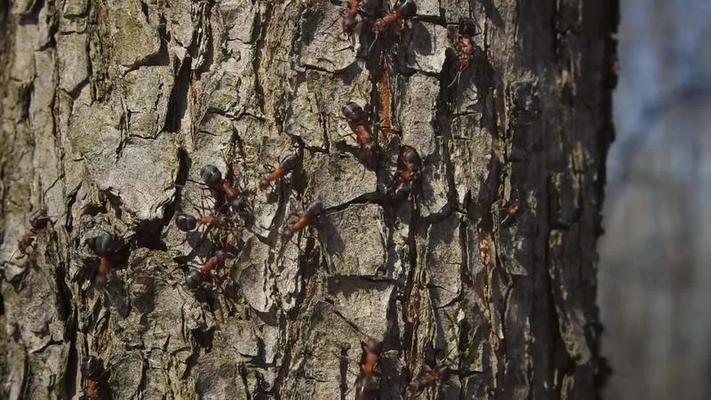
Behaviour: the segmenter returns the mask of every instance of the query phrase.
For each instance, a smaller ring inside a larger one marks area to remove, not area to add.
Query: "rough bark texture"
[[[95,385],[82,377],[81,365],[91,354],[102,361],[104,370],[96,380],[112,398],[354,399],[363,334],[384,341],[379,378],[381,399],[399,399],[423,365],[445,364],[453,371],[445,382],[423,394],[441,399],[596,399],[596,378],[601,377],[595,267],[606,150],[611,140],[610,96],[616,3],[596,0],[519,1],[417,0],[419,16],[373,40],[367,28],[350,38],[341,32],[340,19],[346,4],[335,1],[18,0],[0,5],[0,50],[3,252],[1,371],[4,398],[77,398]],[[212,197],[200,183],[199,168],[208,163],[239,172],[256,220],[250,228],[185,235],[172,222],[176,210],[209,212]],[[352,133],[339,108],[349,101],[370,105],[372,122],[390,110],[394,132],[378,132],[383,157],[375,171],[364,167]],[[421,190],[412,200],[390,202],[384,194],[395,172],[399,142],[414,147],[424,159]],[[475,15],[482,29],[474,62],[452,86],[444,49],[455,46],[458,18]],[[237,243],[240,253],[219,271],[224,278],[196,294],[185,287],[188,266],[201,264],[223,242]],[[91,283],[98,260],[85,243],[100,232],[110,232],[127,242],[105,288]],[[318,198],[327,210],[315,224],[287,242],[277,234],[290,216]],[[44,206],[57,222],[37,234],[33,252],[15,260],[18,239],[27,231],[29,213]],[[260,175],[294,152],[302,158],[300,170],[265,193],[257,190]],[[520,211],[507,219],[507,207],[516,204]]]

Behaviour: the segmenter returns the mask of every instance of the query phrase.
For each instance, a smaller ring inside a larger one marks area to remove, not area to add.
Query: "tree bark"
[[[418,15],[374,38],[369,22],[387,11],[364,1],[358,32],[349,37],[340,30],[345,2],[321,0],[254,1],[18,0],[0,5],[3,34],[0,38],[2,217],[2,375],[4,399],[80,398],[98,384],[109,398],[353,399],[361,373],[361,339],[366,335],[383,342],[376,379],[379,399],[406,398],[408,383],[426,366],[447,366],[450,375],[420,396],[447,399],[592,399],[606,369],[598,354],[600,329],[596,306],[595,243],[599,235],[605,156],[612,137],[610,102],[617,4],[613,1],[417,0]],[[201,184],[200,168],[212,163],[241,187],[255,221],[230,229],[201,230],[185,235],[173,223],[176,212],[213,213],[213,194]],[[377,168],[368,168],[340,106],[352,101],[366,107],[381,152]],[[393,201],[387,194],[397,168],[400,144],[414,147],[422,159],[421,184],[407,200]],[[481,29],[473,61],[453,83],[453,60],[445,56],[447,48],[457,48],[457,20],[474,15]],[[213,283],[195,292],[186,287],[186,273],[226,245],[239,250],[217,270]],[[94,283],[99,260],[90,241],[104,231],[126,243],[113,258],[107,286]],[[310,227],[286,241],[278,231],[316,199],[326,208]],[[257,189],[260,177],[290,153],[299,155],[301,166],[267,191]],[[28,255],[18,259],[17,242],[29,230],[29,213],[44,208],[54,221],[38,233]],[[93,378],[81,367],[91,355],[101,362]]]

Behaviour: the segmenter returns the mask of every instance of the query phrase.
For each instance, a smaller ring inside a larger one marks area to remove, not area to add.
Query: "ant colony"
[[[347,0],[343,10],[341,25],[345,35],[359,35],[367,53],[366,63],[374,88],[370,104],[360,104],[351,101],[340,105],[341,116],[347,123],[358,146],[352,150],[364,168],[377,172],[379,183],[375,201],[385,207],[401,207],[409,201],[411,209],[415,211],[423,180],[423,170],[427,165],[427,155],[422,156],[415,147],[403,143],[392,116],[393,104],[398,104],[390,88],[390,77],[397,74],[392,62],[404,26],[418,18],[415,0],[401,0],[389,8],[380,2],[374,7],[369,0]],[[197,184],[212,197],[212,209],[188,210],[178,209],[173,215],[174,226],[188,237],[204,237],[211,232],[220,237],[219,244],[212,244],[201,265],[191,267],[184,265],[185,287],[195,293],[209,289],[240,254],[240,243],[235,237],[239,231],[250,230],[255,224],[254,200],[282,190],[295,190],[296,176],[303,176],[302,168],[304,144],[296,139],[299,150],[286,156],[250,186],[235,177],[233,171],[222,172],[217,166],[208,164],[201,167]],[[86,281],[105,291],[113,281],[115,268],[125,261],[126,253],[134,246],[128,240],[110,232],[99,232],[83,242],[93,266]],[[450,40],[454,45],[446,50],[441,85],[444,89],[458,85],[463,72],[471,67],[478,52],[473,38],[480,32],[476,22],[470,18],[462,18],[451,30]],[[381,342],[365,334],[361,341],[361,357],[355,391],[357,399],[377,399],[381,390],[381,359],[388,349],[386,343],[395,343],[398,339],[385,337]],[[339,204],[323,204],[322,198],[302,204],[300,213],[288,216],[282,215],[281,226],[273,228],[263,239],[275,247],[280,243],[286,243],[309,227],[318,227],[318,222],[330,213],[339,211]],[[445,384],[453,370],[443,363],[430,360],[416,373],[408,371],[405,375],[411,381],[402,394],[410,399],[420,396],[425,390]],[[31,255],[40,237],[55,223],[43,209],[33,213],[29,219],[30,228],[20,239],[17,247],[20,259]],[[104,398],[107,370],[96,356],[87,356],[81,367],[88,398]],[[521,208],[513,203],[507,206],[504,224],[513,224]]]

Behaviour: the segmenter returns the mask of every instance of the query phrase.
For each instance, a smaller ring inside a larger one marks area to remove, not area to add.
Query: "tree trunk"
[[[387,12],[376,0],[364,1],[353,35],[342,34],[341,19],[347,3],[324,0],[249,1],[18,0],[0,5],[0,51],[3,244],[1,374],[4,399],[75,398],[100,392],[101,398],[327,399],[408,398],[408,386],[427,365],[448,372],[419,396],[447,399],[593,399],[604,369],[598,354],[600,328],[596,309],[595,243],[599,234],[605,155],[612,136],[610,110],[616,5],[614,1],[417,0],[417,15],[374,36],[373,21]],[[353,100],[369,113],[363,126],[377,138],[379,151],[366,154],[340,108]],[[200,171],[207,164],[215,164],[230,183],[241,190],[239,211],[203,184]],[[173,222],[178,212],[205,215],[215,212],[230,216],[230,225],[182,233]],[[219,250],[227,250],[226,259],[196,291],[186,286],[186,276]],[[468,67],[457,21],[473,15],[481,28]],[[298,155],[299,167],[263,191],[259,179],[289,154]],[[290,239],[279,234],[315,200],[324,204],[324,211]],[[364,380],[362,340],[366,335],[382,344],[374,377]],[[52,222],[31,232],[27,216],[45,207]],[[403,145],[413,147],[422,159],[421,167],[403,161]],[[106,232],[122,244],[108,252],[94,239]],[[18,241],[28,232],[35,238],[23,256]],[[396,185],[404,184],[405,196],[392,196]],[[98,367],[86,369],[88,357],[97,357]],[[402,168],[421,172],[409,181]]]

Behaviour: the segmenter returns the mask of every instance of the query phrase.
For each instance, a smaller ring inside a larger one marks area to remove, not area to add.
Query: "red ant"
[[[260,181],[259,186],[260,190],[264,190],[268,188],[272,182],[274,182],[282,178],[296,168],[298,164],[298,157],[295,155],[290,155],[283,159],[282,161],[276,169],[270,173],[263,176]]]
[[[195,289],[203,282],[207,280],[207,278],[211,276],[213,271],[220,266],[223,265],[225,260],[233,257],[233,255],[223,250],[217,250],[214,255],[207,260],[200,269],[194,269],[190,271],[186,279],[186,282],[189,288]]]
[[[379,362],[379,357],[382,350],[382,342],[378,342],[368,336],[361,339],[362,355],[360,365],[361,371],[356,384],[356,399],[361,400],[373,400],[378,398],[379,386],[377,369]]]
[[[351,102],[341,107],[341,111],[348,121],[351,128],[355,133],[362,152],[362,158],[368,166],[373,167],[377,162],[377,146],[375,139],[366,125],[367,119],[366,113],[361,106],[353,102]]]
[[[229,218],[225,215],[211,215],[197,218],[189,214],[180,213],[176,215],[175,220],[176,226],[182,231],[187,232],[195,230],[198,225],[202,225],[224,227],[229,224]]]
[[[449,59],[454,59],[456,74],[449,86],[451,86],[458,82],[464,70],[466,70],[472,62],[475,50],[475,46],[472,38],[478,34],[477,27],[473,19],[462,17],[459,21],[458,38],[456,46],[456,50],[449,48],[446,52],[446,57]]]
[[[415,149],[409,146],[403,145],[401,148],[398,163],[399,165],[395,175],[393,183],[390,188],[390,194],[395,199],[399,199],[413,191],[413,187],[419,180],[421,172],[421,158]]]
[[[33,244],[36,237],[39,232],[46,228],[48,223],[51,222],[51,218],[46,215],[46,209],[40,209],[31,214],[29,218],[29,222],[31,227],[29,231],[22,236],[18,243],[18,249],[21,254],[18,258],[21,258],[29,254],[28,250]]]
[[[501,226],[506,227],[512,225],[515,221],[517,216],[521,210],[519,203],[515,201],[508,201],[502,208],[507,213],[501,221]]]
[[[320,201],[316,201],[307,207],[303,214],[294,224],[289,227],[285,227],[282,231],[283,238],[287,240],[289,239],[309,225],[323,212],[323,205]]]
[[[423,368],[408,386],[408,398],[413,398],[419,395],[426,389],[440,384],[444,381],[446,381],[449,374],[449,368],[445,366],[437,367],[433,369],[426,365]]]
[[[359,13],[359,9],[361,0],[348,0],[345,10],[343,14],[342,25],[343,31],[349,35],[353,33],[357,24],[356,18]]]
[[[200,172],[201,177],[207,186],[221,193],[230,200],[237,198],[241,192],[225,179],[224,180],[222,174],[216,166],[208,164],[203,167]]]
[[[391,27],[398,23],[402,20],[413,17],[417,13],[417,8],[414,0],[406,0],[393,11],[382,18],[378,19],[373,25],[373,29],[376,34],[382,33],[386,31]]]
[[[112,235],[105,233],[103,233],[90,240],[88,244],[91,249],[99,258],[99,267],[96,273],[95,284],[100,287],[105,286],[108,281],[108,276],[111,271],[112,257],[116,255],[122,243]]]
[[[97,357],[89,356],[82,364],[81,369],[86,381],[86,386],[84,398],[88,400],[99,400],[107,398],[107,393],[105,386],[101,381],[105,371],[101,362]]]

